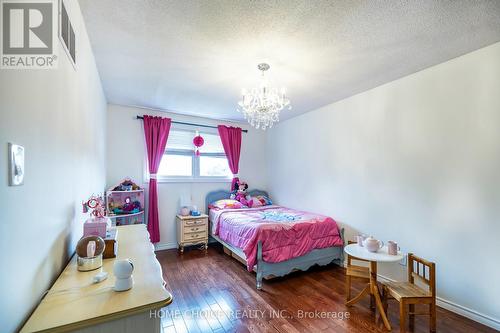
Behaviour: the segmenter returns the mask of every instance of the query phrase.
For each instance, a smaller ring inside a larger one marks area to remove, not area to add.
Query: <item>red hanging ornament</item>
[[[196,135],[193,140],[193,143],[195,147],[195,155],[197,156],[201,155],[200,154],[199,148],[204,145],[204,140],[202,136],[201,135],[200,136],[198,131],[196,131]]]

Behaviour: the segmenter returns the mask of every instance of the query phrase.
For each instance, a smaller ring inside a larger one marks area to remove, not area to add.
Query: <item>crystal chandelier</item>
[[[242,95],[242,100],[238,102],[239,107],[236,111],[243,113],[244,118],[254,127],[258,129],[261,128],[264,130],[272,127],[274,123],[279,121],[279,112],[286,107],[291,110],[290,100],[286,97],[284,87],[279,91],[275,88],[270,88],[264,74],[271,67],[265,63],[258,64],[258,68],[262,73],[262,80],[260,86],[247,91],[243,88]]]

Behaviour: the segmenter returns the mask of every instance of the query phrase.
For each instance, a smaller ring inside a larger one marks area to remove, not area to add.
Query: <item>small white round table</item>
[[[370,252],[364,247],[360,246],[357,244],[350,244],[344,247],[344,251],[354,259],[357,258],[369,261],[370,281],[366,288],[357,296],[345,303],[348,307],[359,301],[364,293],[367,289],[374,297],[378,310],[386,328],[390,331],[391,327],[383,306],[379,289],[377,283],[377,262],[397,262],[403,259],[404,257],[399,251],[397,255],[389,255],[387,251],[386,245],[376,252]]]

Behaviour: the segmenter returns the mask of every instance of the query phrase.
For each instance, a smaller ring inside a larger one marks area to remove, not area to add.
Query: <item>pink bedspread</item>
[[[291,209],[279,206],[274,205],[261,207],[244,209],[236,209],[210,210],[210,217],[213,224],[212,232],[222,240],[234,246],[242,249],[246,256],[248,271],[252,270],[257,261],[257,252],[258,242],[262,240],[263,248],[263,261],[272,263],[284,261],[307,254],[314,249],[318,249],[343,245],[337,224],[332,218],[316,214]]]

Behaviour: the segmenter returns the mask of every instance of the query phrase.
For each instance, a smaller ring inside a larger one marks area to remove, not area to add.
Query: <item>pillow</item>
[[[254,197],[254,207],[255,205],[255,201],[259,201],[260,202],[262,206],[271,205],[273,204],[271,200],[267,197],[262,195],[257,195],[259,196]]]
[[[247,208],[247,206],[243,205],[243,204],[236,200],[230,199],[222,199],[216,201],[209,205],[209,208],[214,209],[236,209]]]
[[[252,208],[257,207],[263,206],[263,203],[256,197],[252,197],[251,199],[253,203],[252,206]]]

